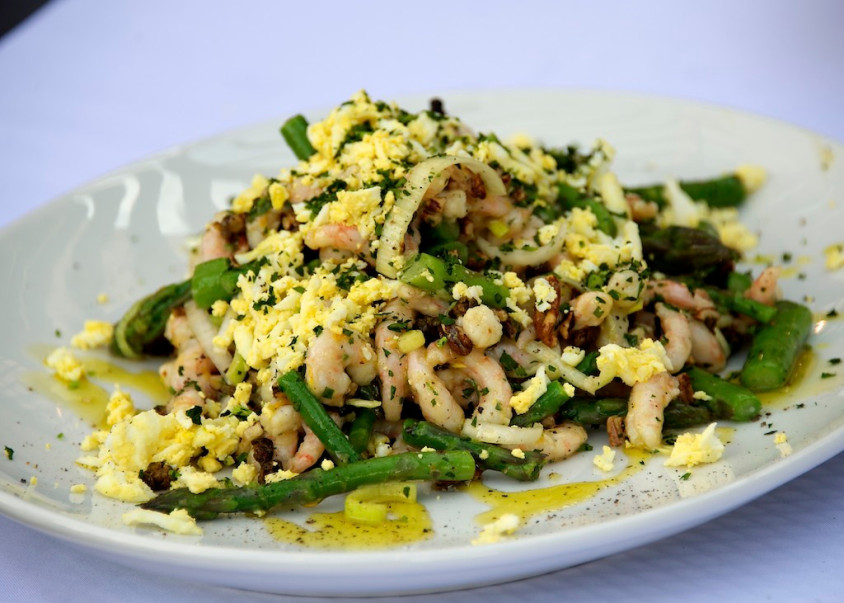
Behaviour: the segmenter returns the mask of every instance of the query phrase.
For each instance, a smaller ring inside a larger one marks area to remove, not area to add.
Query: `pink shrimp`
[[[726,366],[728,352],[723,346],[714,333],[707,328],[702,322],[690,318],[688,322],[690,330],[691,344],[691,357],[695,365],[700,366],[712,372],[717,372],[721,370]]]
[[[606,318],[612,308],[613,300],[609,294],[603,292],[591,291],[579,295],[570,302],[575,319],[573,330],[577,330],[587,327],[600,325]]]
[[[216,366],[205,354],[201,346],[191,331],[184,313],[174,311],[169,318],[165,328],[165,336],[174,345],[178,354],[175,359],[163,364],[159,370],[163,382],[175,392],[182,393],[188,389],[198,387],[206,397],[214,397],[222,384],[222,378],[217,372]]]
[[[759,276],[755,279],[751,286],[745,293],[746,297],[761,303],[771,306],[782,296],[778,286],[778,280],[782,270],[780,266],[771,266],[762,271]]]
[[[304,425],[305,435],[294,456],[291,462],[290,470],[296,473],[301,473],[311,467],[323,453],[325,449],[324,445],[308,426]]]
[[[658,302],[655,306],[656,313],[666,340],[664,347],[671,364],[670,372],[674,373],[682,369],[692,351],[692,341],[689,321],[685,315]]]
[[[577,423],[566,421],[554,427],[544,430],[537,444],[539,450],[549,461],[556,461],[564,459],[575,453],[588,440],[588,435],[585,429]]]
[[[371,382],[377,375],[376,356],[369,343],[363,339],[338,335],[329,330],[325,330],[313,340],[308,350],[306,360],[306,381],[311,389],[328,404],[335,406],[342,406],[345,396],[352,388],[352,384],[365,385]]]
[[[449,347],[438,348],[435,342],[424,348],[420,348],[411,352],[408,356],[408,379],[410,387],[414,394],[414,399],[419,406],[425,419],[452,432],[458,433],[462,427],[465,418],[463,410],[453,397],[445,383],[436,375],[434,368],[437,364],[441,364],[443,359],[442,349]]]
[[[408,363],[407,356],[398,349],[398,334],[390,328],[393,324],[402,322],[409,323],[413,318],[413,311],[405,304],[398,300],[393,300],[384,307],[383,311],[386,316],[378,325],[375,330],[375,341],[377,352],[377,362],[378,374],[381,381],[382,407],[385,417],[389,421],[398,421],[401,416],[403,400],[408,394]]]
[[[680,392],[678,379],[666,372],[662,372],[655,375],[645,382],[635,384],[631,390],[625,424],[628,439],[633,446],[651,449],[656,449],[661,445],[664,410],[670,401],[679,396]]]
[[[319,249],[326,248],[360,253],[364,249],[366,242],[356,227],[343,224],[327,224],[311,229],[305,234],[304,241],[307,246],[312,249]]]
[[[688,310],[694,318],[707,323],[717,321],[719,314],[714,303],[704,289],[696,289],[692,291],[683,283],[667,279],[649,280],[644,293],[644,304],[647,305],[655,299],[658,298],[677,308]]]

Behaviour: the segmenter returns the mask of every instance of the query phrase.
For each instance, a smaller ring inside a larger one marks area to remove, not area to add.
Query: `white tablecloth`
[[[62,193],[117,167],[161,149],[239,126],[316,107],[329,107],[363,87],[379,98],[483,88],[550,87],[605,88],[661,94],[726,104],[792,122],[840,140],[844,139],[843,4],[836,2],[567,2],[563,3],[457,2],[384,2],[320,3],[159,1],[111,2],[55,0],[0,41],[0,227]],[[540,599],[548,600],[718,600],[832,601],[844,599],[844,520],[840,498],[844,488],[844,457],[840,456],[741,509],[678,536],[591,563],[517,583],[440,596],[438,600]],[[185,576],[184,582],[161,578],[106,561],[0,517],[0,597],[4,600],[182,600],[186,601],[269,600],[269,595],[235,592],[202,585],[202,575]]]

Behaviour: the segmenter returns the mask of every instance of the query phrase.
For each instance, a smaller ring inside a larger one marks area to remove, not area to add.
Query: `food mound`
[[[111,351],[126,358],[167,355],[159,374],[173,396],[164,406],[139,412],[126,394],[117,391],[109,404],[107,425],[83,443],[91,454],[79,461],[97,471],[96,491],[158,511],[182,509],[199,519],[237,511],[262,512],[278,504],[305,504],[372,483],[417,480],[461,483],[492,469],[522,481],[536,480],[543,466],[586,449],[589,430],[606,430],[610,446],[661,450],[666,435],[721,420],[748,421],[759,415],[760,403],[752,391],[781,387],[806,336],[811,317],[805,307],[778,299],[778,269],[770,266],[755,277],[734,270],[741,253],[755,245],[755,236],[739,223],[737,207],[765,179],[762,169],[747,166],[713,180],[624,188],[609,167],[615,151],[600,139],[591,150],[545,147],[522,136],[507,144],[493,134],[477,134],[434,100],[431,109],[412,114],[360,92],[316,124],[296,115],[281,130],[300,162],[272,177],[259,176],[208,224],[191,258],[190,277],[138,301],[114,327]],[[717,377],[732,354],[749,343],[751,349],[739,383]],[[715,461],[721,449],[712,446],[677,463]]]

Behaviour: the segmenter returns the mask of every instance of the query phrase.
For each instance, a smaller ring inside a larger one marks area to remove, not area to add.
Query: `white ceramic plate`
[[[0,444],[16,450],[13,462],[0,461],[0,510],[14,519],[124,563],[182,577],[200,574],[204,582],[293,594],[382,594],[439,590],[499,582],[550,571],[637,546],[697,525],[767,492],[840,452],[844,446],[841,378],[816,380],[794,390],[788,399],[768,407],[762,422],[737,426],[721,462],[693,470],[689,479],[654,458],[643,471],[579,504],[534,516],[512,538],[490,546],[471,546],[480,529],[474,518],[488,507],[459,492],[425,497],[436,533],[430,540],[403,548],[371,552],[317,551],[282,544],[270,537],[261,520],[245,518],[206,523],[203,538],[182,537],[122,526],[120,517],[130,506],[87,493],[80,502],[70,502],[69,487],[77,483],[93,484],[92,474],[73,465],[88,427],[68,409],[25,388],[24,374],[44,370],[39,362],[44,346],[65,343],[87,318],[115,319],[132,301],[160,285],[181,278],[186,268],[182,244],[258,172],[270,175],[293,160],[276,130],[279,120],[169,151],[118,171],[64,197],[4,230],[0,239],[0,280],[8,285],[0,301],[0,315],[17,318],[4,326],[0,352],[0,400],[3,406]],[[617,148],[616,170],[625,183],[641,183],[673,175],[692,178],[722,173],[746,161],[766,166],[771,179],[744,209],[745,220],[761,233],[760,254],[792,253],[791,272],[803,276],[782,281],[786,297],[799,300],[808,295],[819,317],[835,307],[844,312],[844,273],[824,270],[822,248],[842,240],[844,176],[841,145],[797,128],[728,109],[673,100],[597,92],[525,91],[448,95],[445,107],[477,130],[507,136],[523,131],[553,146],[605,137]],[[604,478],[585,454],[549,468],[535,488]],[[829,358],[844,356],[844,321],[819,322],[814,342],[820,372]],[[794,453],[783,459],[774,444],[771,430],[785,430]],[[413,98],[401,104],[414,111],[426,106],[426,98]],[[525,487],[492,480],[490,484],[507,490]],[[105,292],[111,300],[103,306],[94,300]],[[336,510],[338,501],[328,501],[320,509]],[[301,521],[306,511],[283,515]],[[594,435],[591,442],[599,451],[602,439]],[[563,476],[549,481],[551,470]]]

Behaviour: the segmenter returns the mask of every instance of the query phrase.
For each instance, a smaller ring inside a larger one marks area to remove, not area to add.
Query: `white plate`
[[[183,243],[259,171],[270,175],[293,160],[277,133],[278,120],[163,153],[114,173],[63,197],[4,230],[0,239],[0,279],[9,285],[0,302],[0,315],[19,318],[5,324],[0,353],[0,399],[3,409],[0,444],[16,450],[13,462],[0,461],[0,510],[18,521],[131,565],[182,577],[200,574],[205,582],[291,594],[386,594],[448,589],[505,581],[557,569],[637,546],[697,525],[761,495],[839,453],[844,446],[841,376],[796,389],[789,400],[768,407],[763,423],[738,425],[722,461],[693,471],[687,481],[654,458],[643,471],[583,503],[534,517],[510,539],[488,547],[469,544],[479,531],[475,518],[486,506],[459,492],[425,498],[436,532],[431,540],[403,548],[370,552],[317,551],[281,544],[271,538],[260,519],[241,518],[207,523],[201,540],[124,527],[119,518],[130,506],[87,493],[80,504],[69,501],[69,488],[76,483],[93,483],[91,474],[73,465],[88,427],[67,409],[25,388],[23,374],[43,369],[38,354],[48,345],[66,342],[88,317],[116,319],[132,300],[184,274]],[[806,276],[782,281],[786,296],[798,300],[810,294],[815,312],[844,311],[844,271],[831,273],[824,270],[822,248],[843,239],[844,205],[830,203],[844,187],[841,145],[800,129],[736,111],[675,100],[598,92],[520,91],[448,95],[445,106],[477,130],[506,136],[525,131],[552,146],[604,137],[617,148],[616,170],[627,184],[651,181],[670,175],[705,178],[749,161],[767,167],[771,179],[744,209],[745,219],[762,234],[759,254],[792,253],[794,270]],[[591,464],[589,453],[549,468],[537,487],[604,478]],[[844,356],[844,321],[828,321],[814,338],[819,371],[828,358]],[[772,430],[785,430],[795,453],[783,459],[774,444]],[[413,111],[425,107],[426,98],[413,98],[402,104]],[[110,295],[104,306],[95,301],[100,292]],[[524,488],[491,480],[497,488]],[[337,501],[327,501],[320,508],[337,509]],[[283,514],[288,518],[305,518],[306,512]],[[563,475],[555,481],[547,479],[549,470]],[[601,437],[593,435],[592,443],[600,450]]]

